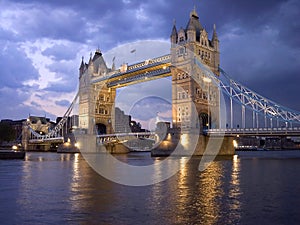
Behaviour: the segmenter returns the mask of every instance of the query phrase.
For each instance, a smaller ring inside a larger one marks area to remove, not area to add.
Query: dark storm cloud
[[[23,119],[27,118],[28,115],[44,115],[46,114],[44,110],[38,109],[35,107],[29,106],[23,103],[25,102],[30,95],[30,89],[27,88],[29,87],[23,87],[22,90],[18,91],[17,92],[15,88],[9,88],[5,87],[0,89],[0,103],[3,107],[1,109],[1,119]],[[47,115],[54,117],[55,116],[47,112]]]
[[[11,43],[5,43],[4,41],[0,41],[0,42],[3,47],[0,52],[0,88],[5,87],[17,88],[23,86],[23,82],[32,79],[38,79],[38,73],[33,66],[31,61],[27,57],[15,44]]]
[[[41,104],[38,103],[34,101],[33,102],[32,100],[31,105],[36,107],[37,108],[41,108],[42,107]]]
[[[55,40],[65,40],[72,45],[59,44],[44,50],[43,55],[52,58],[54,63],[46,65],[47,69],[56,74],[57,82],[50,83],[44,90],[54,93],[72,92],[76,89],[78,80],[78,69],[80,61],[76,61],[77,54],[84,44],[94,49],[98,46],[104,52],[121,43],[150,38],[169,39],[174,19],[176,19],[177,28],[186,27],[190,12],[195,4],[202,24],[206,29],[211,37],[213,24],[216,23],[221,49],[221,66],[234,78],[267,97],[275,100],[284,105],[300,110],[300,104],[292,97],[300,94],[297,86],[300,82],[299,70],[300,66],[300,0],[266,0],[262,1],[216,0],[202,1],[190,0],[124,0],[108,1],[104,0],[76,1],[63,0],[41,1],[33,0],[11,1],[2,1],[0,16],[8,7],[14,14],[3,14],[0,27],[0,60],[0,87],[22,87],[23,82],[30,79],[38,80],[38,74],[31,62],[19,48],[17,43],[34,42],[38,39]],[[16,105],[20,104],[20,99],[16,101]],[[30,48],[34,52],[34,45]]]
[[[66,100],[62,100],[58,101],[55,101],[56,104],[60,106],[68,107],[70,105],[70,101]]]
[[[74,67],[74,63],[72,63],[63,61],[61,62],[56,62],[52,64],[47,67],[51,72],[54,72],[59,79],[55,82],[49,82],[48,86],[43,90],[47,91],[56,92],[61,92],[65,93],[74,91],[77,87],[79,78],[77,77],[79,76],[78,71],[78,67]]]
[[[54,82],[56,83],[50,82],[49,85],[45,88],[42,90],[45,91],[60,93],[67,93],[72,92],[76,90],[76,85],[74,84],[78,81],[74,82],[73,81],[71,82],[58,82],[60,83]]]
[[[48,48],[41,53],[46,56],[50,56],[54,58],[54,59],[59,61],[62,60],[71,60],[76,58],[77,49],[69,48],[71,47],[61,44],[57,45],[52,46],[54,47]]]
[[[220,30],[219,36],[221,40],[221,66],[235,78],[251,89],[270,99],[294,109],[300,110],[300,106],[293,96],[299,95],[299,90],[296,85],[300,83],[299,71],[300,65],[300,54],[299,37],[300,29],[299,17],[300,1],[289,0],[291,1],[276,1],[268,6],[263,0],[261,8],[254,5],[247,10],[241,7],[241,12],[246,12],[242,14],[237,11],[236,20],[224,25]],[[257,6],[261,6],[258,2]]]

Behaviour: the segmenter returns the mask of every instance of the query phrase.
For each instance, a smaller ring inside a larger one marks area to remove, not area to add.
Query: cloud
[[[38,73],[32,65],[31,61],[17,45],[12,43],[5,43],[4,41],[0,41],[0,45],[4,46],[0,52],[0,88],[4,87],[8,87],[13,88],[22,87],[23,83],[24,82],[31,79],[38,79]]]
[[[172,112],[172,106],[171,102],[156,96],[151,96],[144,98],[134,104],[130,110],[129,113],[134,118],[140,120],[145,120],[143,121],[149,120],[158,116],[165,119],[168,118],[169,122],[172,115],[168,113]]]
[[[41,53],[46,56],[50,56],[54,58],[54,60],[58,61],[63,60],[72,60],[76,59],[77,49],[71,48],[65,44],[58,44],[46,49]]]
[[[0,104],[3,106],[1,110],[1,119],[14,119],[16,120],[26,118],[29,116],[27,115],[33,115],[42,116],[46,115],[52,118],[55,118],[54,115],[41,109],[39,104],[33,102],[33,105],[29,105],[25,103],[26,99],[30,96],[31,91],[30,88],[22,87],[24,88],[18,89],[5,87],[0,89]]]
[[[58,101],[55,101],[56,104],[62,106],[68,107],[70,105],[70,101],[68,100],[62,100]]]
[[[159,0],[124,0],[108,1],[90,0],[88,5],[83,1],[54,0],[50,1],[24,0],[2,0],[0,4],[0,85],[2,104],[10,98],[10,103],[15,106],[15,113],[9,107],[0,113],[0,117],[8,115],[20,115],[27,116],[29,111],[50,115],[61,115],[66,109],[62,104],[72,100],[78,84],[78,69],[83,55],[88,62],[90,52],[95,50],[99,46],[104,54],[107,64],[111,67],[112,57],[116,56],[116,66],[143,60],[167,53],[170,48],[150,44],[153,39],[168,43],[174,18],[178,29],[186,26],[191,11],[195,2],[178,0],[171,1]],[[300,106],[294,96],[299,96],[299,89],[297,85],[300,81],[298,74],[300,63],[300,41],[299,37],[300,29],[299,15],[300,9],[300,4],[298,0],[268,0],[262,1],[213,0],[196,2],[197,9],[201,22],[211,37],[213,24],[216,23],[221,46],[221,66],[236,79],[260,93],[285,105],[300,110]],[[170,99],[171,85],[158,82],[148,85],[132,86],[132,91],[128,91],[119,103],[128,111],[131,104],[125,96],[138,100],[138,96],[153,96],[153,92],[164,99]],[[129,53],[133,49],[137,49],[134,54]],[[13,97],[13,91],[18,92]],[[140,40],[146,40],[143,44]]]

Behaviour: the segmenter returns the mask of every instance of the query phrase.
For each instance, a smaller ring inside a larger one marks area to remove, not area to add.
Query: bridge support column
[[[199,134],[195,149],[189,149],[195,147],[191,147],[190,143],[197,138],[195,133],[187,134],[182,135],[178,129],[169,129],[168,133],[165,137],[156,148],[151,151],[151,155],[159,157],[160,156],[169,156],[175,150],[178,145],[182,145],[181,151],[177,152],[176,155],[189,155],[191,154],[197,156],[209,155],[226,156],[230,156],[234,155],[235,151],[233,144],[234,137],[229,136],[224,137],[214,136],[207,136]]]
[[[200,135],[198,141],[196,149],[194,155],[200,155],[198,156],[206,155],[210,155],[227,156],[234,155],[235,151],[233,144],[233,142],[234,138],[230,136],[221,137],[217,136],[208,136]]]

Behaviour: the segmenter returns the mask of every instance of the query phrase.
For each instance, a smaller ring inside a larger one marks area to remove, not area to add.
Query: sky
[[[141,47],[132,55],[130,51],[141,43],[149,42],[164,43],[168,43],[175,18],[177,28],[186,27],[191,10],[196,6],[200,21],[211,37],[214,23],[216,24],[218,36],[220,41],[221,67],[235,79],[264,96],[290,108],[300,111],[299,99],[300,93],[300,0],[197,0],[116,0],[112,1],[102,0],[77,1],[63,0],[40,1],[36,0],[0,0],[0,103],[2,107],[0,111],[0,119],[24,119],[29,115],[47,116],[54,120],[58,116],[62,116],[70,104],[77,90],[78,84],[78,71],[82,56],[87,62],[91,53],[100,48],[109,66],[116,53],[125,52],[129,58],[116,56],[118,64],[149,57]],[[158,56],[169,48],[153,48],[149,47],[147,52]],[[159,104],[170,105],[169,99],[163,95]],[[137,110],[139,103],[130,108],[132,112]],[[148,120],[142,115],[136,115],[137,119]],[[150,85],[158,87],[163,82],[157,82]],[[140,86],[133,88],[140,91],[144,89]],[[157,91],[166,91],[163,87]],[[144,105],[151,104],[145,100]]]

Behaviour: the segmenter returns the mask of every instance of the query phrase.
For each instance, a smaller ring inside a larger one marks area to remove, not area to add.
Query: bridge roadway
[[[204,131],[204,134],[211,136],[238,136],[236,135],[243,136],[300,136],[300,127],[296,127],[292,128],[244,128],[246,129],[239,128],[215,129],[211,129]],[[107,134],[97,135],[97,139],[101,142],[120,138],[129,137],[149,137],[156,134],[155,132],[140,132],[138,133],[123,133]],[[28,143],[35,144],[47,142],[52,143],[63,143],[64,139],[63,137],[56,137],[54,138],[48,138],[30,139]]]
[[[211,136],[238,136],[236,135],[243,136],[300,136],[300,127],[296,127],[292,128],[244,128],[246,129],[241,128],[237,128],[217,129],[210,129],[204,132],[208,135]]]
[[[125,67],[116,73],[110,74],[92,79],[91,83],[95,84],[101,82],[105,82],[109,88],[116,87],[118,88],[121,87],[134,84],[142,81],[143,80],[151,80],[171,76],[171,71],[170,67],[171,65],[170,54],[159,57],[151,59],[138,63],[129,66],[125,65]]]
[[[55,137],[53,138],[43,138],[29,139],[29,143],[32,144],[38,144],[47,142],[48,143],[63,143],[64,141],[64,137]]]

